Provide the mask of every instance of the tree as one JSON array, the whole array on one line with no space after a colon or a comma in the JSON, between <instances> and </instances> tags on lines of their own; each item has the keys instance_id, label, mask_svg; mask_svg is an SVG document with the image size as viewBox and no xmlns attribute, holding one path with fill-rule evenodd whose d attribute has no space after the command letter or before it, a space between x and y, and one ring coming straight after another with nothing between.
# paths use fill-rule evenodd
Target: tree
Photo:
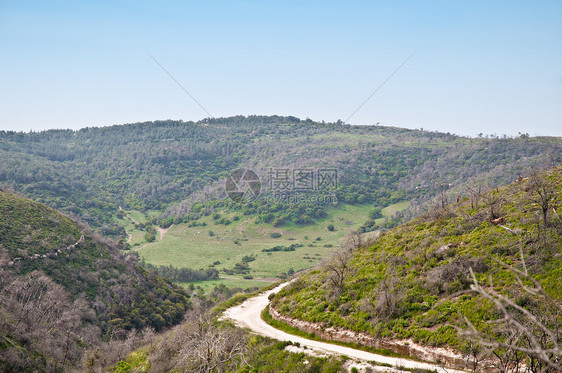
<instances>
[{"instance_id":1,"label":"tree","mask_svg":"<svg viewBox=\"0 0 562 373\"><path fill-rule=\"evenodd\" d=\"M383 217L382 210L380 207L375 207L369 214L370 219L378 219Z\"/></svg>"},{"instance_id":2,"label":"tree","mask_svg":"<svg viewBox=\"0 0 562 373\"><path fill-rule=\"evenodd\" d=\"M547 294L543 289L539 282L529 275L525 262L522 249L520 249L522 266L521 270L498 260L494 260L515 276L519 292L528 296L527 300L533 307L524 307L521 301L515 301L509 297L495 290L491 277L488 286L481 286L470 267L470 272L473 283L471 289L493 304L500 316L497 320L490 321L491 331L485 332L479 330L465 317L466 329L461 329L460 334L481 346L487 353L495 359L494 365L502 372L517 372L524 366L531 372L562 372L562 305Z\"/></svg>"},{"instance_id":3,"label":"tree","mask_svg":"<svg viewBox=\"0 0 562 373\"><path fill-rule=\"evenodd\" d=\"M471 208L475 208L478 204L483 194L483 189L481 185L478 185L474 187L467 186L466 188L470 196Z\"/></svg>"},{"instance_id":4,"label":"tree","mask_svg":"<svg viewBox=\"0 0 562 373\"><path fill-rule=\"evenodd\" d=\"M397 280L398 277L395 272L391 272L382 279L374 295L375 311L380 318L386 319L397 313L401 307L399 305L404 297L404 295L400 288L399 283Z\"/></svg>"},{"instance_id":5,"label":"tree","mask_svg":"<svg viewBox=\"0 0 562 373\"><path fill-rule=\"evenodd\" d=\"M529 179L529 184L528 184L531 202L540 210L543 223L547 228L549 224L548 213L554 206L553 206L556 195L556 191L553 185L546 179L544 175L541 175L536 172L533 172Z\"/></svg>"},{"instance_id":6,"label":"tree","mask_svg":"<svg viewBox=\"0 0 562 373\"><path fill-rule=\"evenodd\" d=\"M340 293L344 291L345 285L345 281L350 273L352 269L349 262L352 256L351 250L344 248L334 252L331 258L326 261L324 265L328 273L328 279L329 283L333 286L336 291Z\"/></svg>"},{"instance_id":7,"label":"tree","mask_svg":"<svg viewBox=\"0 0 562 373\"><path fill-rule=\"evenodd\" d=\"M499 194L498 190L493 190L484 194L482 197L488 211L488 219L491 221L500 217L501 217L504 200L502 196Z\"/></svg>"},{"instance_id":8,"label":"tree","mask_svg":"<svg viewBox=\"0 0 562 373\"><path fill-rule=\"evenodd\" d=\"M154 242L156 238L154 234L148 232L146 233L145 233L144 237L146 241L150 243L150 242Z\"/></svg>"},{"instance_id":9,"label":"tree","mask_svg":"<svg viewBox=\"0 0 562 373\"><path fill-rule=\"evenodd\" d=\"M335 228L333 224L329 224L327 227L328 231L335 231Z\"/></svg>"},{"instance_id":10,"label":"tree","mask_svg":"<svg viewBox=\"0 0 562 373\"><path fill-rule=\"evenodd\" d=\"M0 323L0 335L4 332L12 336L16 336L20 343L27 349L52 357L47 370L55 371L68 366L69 363L76 362L81 354L84 343L90 343L98 337L97 333L93 333L82 325L86 314L95 312L88 308L86 301L80 297L73 301L67 292L43 273L37 270L29 274L20 276L16 278L0 292L0 313L4 318ZM9 361L21 352L17 348L5 355L0 349L0 360L7 358L9 363L25 370L39 363L38 361L32 362L28 356L24 361ZM15 346L12 342L9 346Z\"/></svg>"},{"instance_id":11,"label":"tree","mask_svg":"<svg viewBox=\"0 0 562 373\"><path fill-rule=\"evenodd\" d=\"M218 372L237 371L241 366L246 364L245 356L250 347L243 330L228 324L217 324L210 314L191 315L185 326L179 329L168 338L163 338L155 347L153 355L151 359L153 371L171 371L208 372Z\"/></svg>"}]
</instances>

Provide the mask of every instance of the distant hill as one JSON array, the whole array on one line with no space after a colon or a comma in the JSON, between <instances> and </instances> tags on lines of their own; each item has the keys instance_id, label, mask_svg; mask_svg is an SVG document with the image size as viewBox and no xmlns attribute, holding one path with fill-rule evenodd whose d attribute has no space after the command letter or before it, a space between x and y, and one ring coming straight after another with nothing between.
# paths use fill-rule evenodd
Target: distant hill
<instances>
[{"instance_id":1,"label":"distant hill","mask_svg":"<svg viewBox=\"0 0 562 373\"><path fill-rule=\"evenodd\" d=\"M468 138L442 133L377 126L352 126L341 123L322 123L292 117L270 116L236 116L227 118L207 119L198 122L162 121L73 130L55 130L26 133L0 131L0 183L81 220L109 235L126 237L124 230L114 225L120 206L127 210L156 210L164 213L159 220L170 218L176 222L189 221L192 203L225 196L221 185L229 172L239 167L251 168L264 178L270 168L307 168L332 167L338 169L339 185L336 194L339 201L354 204L372 204L384 207L401 200L412 200L411 209L401 217L410 218L423 212L422 205L443 191L457 193L463 190L465 183L477 181L495 186L511 182L525 169L535 164L554 164L560 161L562 142L561 138ZM265 219L307 224L323 216L321 206L315 206L309 212L304 208L259 202L246 208L245 212ZM209 196L205 189L219 192Z\"/></svg>"},{"instance_id":2,"label":"distant hill","mask_svg":"<svg viewBox=\"0 0 562 373\"><path fill-rule=\"evenodd\" d=\"M62 214L46 206L15 194L0 190L0 371L53 371L62 370L75 365L85 348L93 348L103 341L123 339L130 330L141 330L148 327L158 331L180 322L191 305L188 293L173 284L139 267L133 257L125 258L118 249Z\"/></svg>"},{"instance_id":3,"label":"distant hill","mask_svg":"<svg viewBox=\"0 0 562 373\"><path fill-rule=\"evenodd\" d=\"M483 193L473 193L457 203L436 205L430 212L408 223L383 233L372 242L361 242L359 236L322 265L302 276L275 296L271 307L283 316L315 323L321 332L333 328L365 333L375 346L394 346L387 341L403 340L402 349L415 342L424 346L451 348L480 369L489 369L491 365L508 369L523 361L532 371L555 371L561 368L562 352L559 347L562 343L562 222L562 166L543 173L534 173L508 186Z\"/></svg>"}]
</instances>

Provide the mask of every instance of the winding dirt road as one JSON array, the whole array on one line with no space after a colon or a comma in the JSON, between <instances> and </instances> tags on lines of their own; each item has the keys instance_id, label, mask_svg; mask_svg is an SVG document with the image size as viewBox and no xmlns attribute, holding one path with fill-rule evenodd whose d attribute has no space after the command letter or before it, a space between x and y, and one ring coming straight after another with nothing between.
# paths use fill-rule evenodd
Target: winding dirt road
<instances>
[{"instance_id":1,"label":"winding dirt road","mask_svg":"<svg viewBox=\"0 0 562 373\"><path fill-rule=\"evenodd\" d=\"M378 363L389 364L396 367L400 367L412 369L422 369L435 370L438 372L455 372L460 373L461 371L434 365L401 358L389 357L347 347L311 340L286 333L271 326L261 319L261 312L269 303L268 295L277 292L290 283L288 282L282 284L275 288L247 300L241 304L230 308L226 310L221 318L227 318L233 320L237 326L248 328L255 333L264 336L276 339L282 341L291 341L323 354L342 355L365 362L374 361Z\"/></svg>"}]
</instances>

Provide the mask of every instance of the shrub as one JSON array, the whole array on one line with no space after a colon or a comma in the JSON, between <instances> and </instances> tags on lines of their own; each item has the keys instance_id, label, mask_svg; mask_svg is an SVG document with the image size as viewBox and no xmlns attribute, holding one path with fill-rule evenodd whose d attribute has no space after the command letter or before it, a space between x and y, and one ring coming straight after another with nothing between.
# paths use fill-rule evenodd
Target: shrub
<instances>
[{"instance_id":1,"label":"shrub","mask_svg":"<svg viewBox=\"0 0 562 373\"><path fill-rule=\"evenodd\" d=\"M255 257L251 256L245 256L242 258L242 262L249 263L247 262L255 261Z\"/></svg>"},{"instance_id":2,"label":"shrub","mask_svg":"<svg viewBox=\"0 0 562 373\"><path fill-rule=\"evenodd\" d=\"M370 219L378 219L383 217L382 210L380 207L375 207L374 209L370 211L369 215Z\"/></svg>"}]
</instances>

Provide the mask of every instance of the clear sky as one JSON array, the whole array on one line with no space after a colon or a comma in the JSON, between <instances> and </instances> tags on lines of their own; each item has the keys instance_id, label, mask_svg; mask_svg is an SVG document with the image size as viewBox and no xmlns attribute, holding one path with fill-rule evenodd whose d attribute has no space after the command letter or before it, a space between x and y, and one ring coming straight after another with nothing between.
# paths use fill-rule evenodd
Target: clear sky
<instances>
[{"instance_id":1,"label":"clear sky","mask_svg":"<svg viewBox=\"0 0 562 373\"><path fill-rule=\"evenodd\" d=\"M516 135L520 133L562 136L562 1L501 0L471 1L195 1L52 1L0 0L0 130L36 130L108 125L160 119L198 120L207 116L146 53L154 56L213 116L264 114L290 115L324 121L345 120L411 53L416 53L348 122L352 124L374 124L426 129L475 136L479 133Z\"/></svg>"}]
</instances>

